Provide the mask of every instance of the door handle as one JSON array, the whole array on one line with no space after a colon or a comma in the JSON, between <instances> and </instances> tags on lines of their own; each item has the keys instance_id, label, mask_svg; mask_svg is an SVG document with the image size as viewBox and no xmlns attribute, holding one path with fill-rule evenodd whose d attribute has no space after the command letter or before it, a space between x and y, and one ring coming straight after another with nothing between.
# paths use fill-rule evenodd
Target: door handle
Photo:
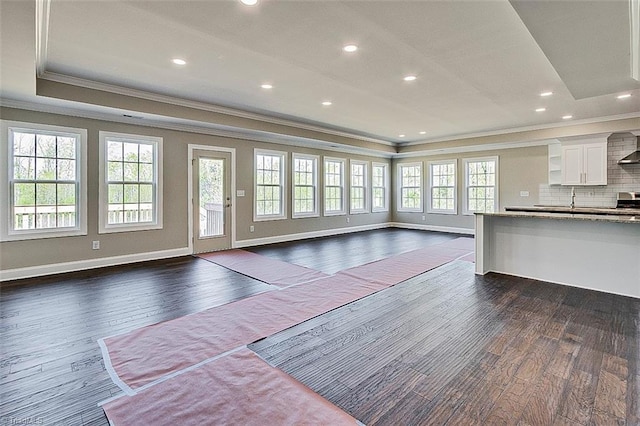
<instances>
[{"instance_id":1,"label":"door handle","mask_svg":"<svg viewBox=\"0 0 640 426\"><path fill-rule=\"evenodd\" d=\"M229 204L226 204L225 207L231 207L231 206L230 202Z\"/></svg>"}]
</instances>

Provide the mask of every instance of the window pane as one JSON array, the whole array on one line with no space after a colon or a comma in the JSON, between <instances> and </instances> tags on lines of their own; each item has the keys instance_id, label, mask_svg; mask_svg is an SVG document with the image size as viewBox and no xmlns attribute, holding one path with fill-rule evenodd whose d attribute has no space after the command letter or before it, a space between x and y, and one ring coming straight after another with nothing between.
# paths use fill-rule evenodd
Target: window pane
<instances>
[{"instance_id":1,"label":"window pane","mask_svg":"<svg viewBox=\"0 0 640 426\"><path fill-rule=\"evenodd\" d=\"M15 183L14 186L14 206L35 206L36 202L35 191L35 184L31 183Z\"/></svg>"},{"instance_id":2,"label":"window pane","mask_svg":"<svg viewBox=\"0 0 640 426\"><path fill-rule=\"evenodd\" d=\"M153 164L140 164L139 167L139 181L142 182L153 182Z\"/></svg>"},{"instance_id":3,"label":"window pane","mask_svg":"<svg viewBox=\"0 0 640 426\"><path fill-rule=\"evenodd\" d=\"M138 181L138 163L130 163L126 162L128 163L124 163L123 167L124 171L124 181L133 182Z\"/></svg>"},{"instance_id":4,"label":"window pane","mask_svg":"<svg viewBox=\"0 0 640 426\"><path fill-rule=\"evenodd\" d=\"M36 161L36 180L56 180L56 163L55 159L43 158L38 158Z\"/></svg>"},{"instance_id":5,"label":"window pane","mask_svg":"<svg viewBox=\"0 0 640 426\"><path fill-rule=\"evenodd\" d=\"M123 143L114 141L109 141L107 144L107 161L120 161L124 158L122 157L123 151Z\"/></svg>"},{"instance_id":6,"label":"window pane","mask_svg":"<svg viewBox=\"0 0 640 426\"><path fill-rule=\"evenodd\" d=\"M71 137L57 137L57 158L73 159L77 158L76 157L76 142L75 138Z\"/></svg>"},{"instance_id":7,"label":"window pane","mask_svg":"<svg viewBox=\"0 0 640 426\"><path fill-rule=\"evenodd\" d=\"M56 204L56 184L50 183L37 183L36 186L36 201L37 205L42 206L42 205L55 206Z\"/></svg>"},{"instance_id":8,"label":"window pane","mask_svg":"<svg viewBox=\"0 0 640 426\"><path fill-rule=\"evenodd\" d=\"M14 171L13 178L23 180L31 180L35 179L35 158L31 157L14 157Z\"/></svg>"},{"instance_id":9,"label":"window pane","mask_svg":"<svg viewBox=\"0 0 640 426\"><path fill-rule=\"evenodd\" d=\"M119 184L108 184L108 204L120 204L124 202L124 192L123 185Z\"/></svg>"},{"instance_id":10,"label":"window pane","mask_svg":"<svg viewBox=\"0 0 640 426\"><path fill-rule=\"evenodd\" d=\"M57 206L72 206L76 204L76 184L57 184Z\"/></svg>"},{"instance_id":11,"label":"window pane","mask_svg":"<svg viewBox=\"0 0 640 426\"><path fill-rule=\"evenodd\" d=\"M145 163L152 164L153 162L153 146L149 144L140 144L139 147L139 160L141 163Z\"/></svg>"},{"instance_id":12,"label":"window pane","mask_svg":"<svg viewBox=\"0 0 640 426\"><path fill-rule=\"evenodd\" d=\"M76 174L76 164L75 160L57 160L57 180L75 180Z\"/></svg>"},{"instance_id":13,"label":"window pane","mask_svg":"<svg viewBox=\"0 0 640 426\"><path fill-rule=\"evenodd\" d=\"M123 181L123 168L121 162L114 162L110 161L107 165L108 171L107 170L108 177L108 181L115 182Z\"/></svg>"},{"instance_id":14,"label":"window pane","mask_svg":"<svg viewBox=\"0 0 640 426\"><path fill-rule=\"evenodd\" d=\"M13 132L13 149L14 155L23 156L35 156L35 134L31 133Z\"/></svg>"},{"instance_id":15,"label":"window pane","mask_svg":"<svg viewBox=\"0 0 640 426\"><path fill-rule=\"evenodd\" d=\"M136 184L127 184L125 185L124 186L124 202L127 203L138 203L139 201L138 190L138 185Z\"/></svg>"},{"instance_id":16,"label":"window pane","mask_svg":"<svg viewBox=\"0 0 640 426\"><path fill-rule=\"evenodd\" d=\"M139 144L135 143L129 143L125 142L123 145L123 160L129 162L138 162L138 148Z\"/></svg>"},{"instance_id":17,"label":"window pane","mask_svg":"<svg viewBox=\"0 0 640 426\"><path fill-rule=\"evenodd\" d=\"M56 154L56 136L50 135L37 135L36 144L36 157L46 157L55 158Z\"/></svg>"}]
</instances>

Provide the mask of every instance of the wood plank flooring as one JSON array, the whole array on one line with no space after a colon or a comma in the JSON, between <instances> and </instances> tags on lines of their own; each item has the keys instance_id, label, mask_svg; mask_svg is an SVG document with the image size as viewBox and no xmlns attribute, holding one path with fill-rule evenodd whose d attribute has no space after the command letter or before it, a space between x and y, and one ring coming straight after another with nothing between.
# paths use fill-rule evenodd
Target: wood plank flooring
<instances>
[{"instance_id":1,"label":"wood plank flooring","mask_svg":"<svg viewBox=\"0 0 640 426\"><path fill-rule=\"evenodd\" d=\"M640 425L640 385L638 381L640 300L494 274L483 277L474 276L472 264L458 261L444 266L253 344L251 348L273 365L277 366L368 425Z\"/></svg>"},{"instance_id":2,"label":"wood plank flooring","mask_svg":"<svg viewBox=\"0 0 640 426\"><path fill-rule=\"evenodd\" d=\"M640 424L640 385L639 356L640 301L627 298L498 275L475 277L471 264L459 261L311 320L252 345L257 352L368 424L510 424L533 425ZM106 373L96 339L195 312L267 290L269 286L200 259L187 257L4 283L0 286L0 425L20 424L105 425L109 424L97 403L118 392ZM457 237L453 235L394 229L375 231L260 247L252 251L329 273Z\"/></svg>"}]
</instances>

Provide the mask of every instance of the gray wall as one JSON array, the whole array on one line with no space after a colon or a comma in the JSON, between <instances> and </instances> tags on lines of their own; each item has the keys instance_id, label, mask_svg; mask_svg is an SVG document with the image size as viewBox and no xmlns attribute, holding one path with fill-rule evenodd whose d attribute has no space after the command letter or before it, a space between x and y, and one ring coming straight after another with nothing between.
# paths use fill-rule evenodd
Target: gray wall
<instances>
[{"instance_id":1,"label":"gray wall","mask_svg":"<svg viewBox=\"0 0 640 426\"><path fill-rule=\"evenodd\" d=\"M498 155L499 159L499 194L500 208L510 205L531 205L539 202L539 189L547 183L547 146L540 146L436 156L428 155L390 160L383 156L357 155L316 149L258 142L143 126L7 108L1 108L0 119L88 129L88 235L82 236L7 242L0 243L0 266L3 270L139 254L166 250L185 249L188 245L188 145L193 144L236 148L236 189L245 190L245 196L236 199L236 238L237 242L311 232L330 233L396 222L418 227L451 228L473 230L473 216L463 214L463 159ZM289 172L293 152L319 155L321 163L324 156L390 163L391 188L395 188L397 163L422 161L424 166L424 190L426 191L426 163L433 160L458 159L458 215L430 214L426 212L426 196L423 213L396 213L395 190L392 194L389 212L324 217L291 219L291 177L287 172L287 220L253 222L253 160L255 147L289 152ZM103 234L98 234L98 134L99 130L163 137L164 228L159 230ZM100 240L101 250L91 250L92 240ZM520 191L529 191L529 197L520 197ZM320 173L320 189L322 189L322 173ZM252 234L249 229L252 225L256 228Z\"/></svg>"},{"instance_id":2,"label":"gray wall","mask_svg":"<svg viewBox=\"0 0 640 426\"><path fill-rule=\"evenodd\" d=\"M538 203L540 185L548 181L548 160L546 145L530 147L468 153L406 158L395 160L392 175L392 187L395 187L397 179L397 164L420 161L423 165L423 212L396 212L397 199L393 199L393 218L395 222L436 227L461 228L474 229L474 219L472 215L463 215L464 177L464 159L498 156L499 160L499 206L501 211L505 206L526 206ZM428 189L426 176L428 173L427 162L432 161L457 159L457 176L458 190L457 195L458 215L427 213L427 193ZM520 191L529 191L529 197L520 197Z\"/></svg>"},{"instance_id":3,"label":"gray wall","mask_svg":"<svg viewBox=\"0 0 640 426\"><path fill-rule=\"evenodd\" d=\"M3 270L159 251L177 249L188 247L188 145L193 144L236 148L237 159L237 189L244 189L246 195L236 200L237 241L316 231L325 231L388 223L391 219L391 212L328 217L291 219L291 183L290 172L287 177L287 220L253 222L253 164L254 148L288 151L290 164L293 152L320 155L320 162L323 155L342 158L391 163L389 159L378 157L358 155L250 141L97 120L6 108L1 108L0 119L88 129L88 173L88 235L45 239L4 242L0 243L0 266ZM107 131L163 137L163 229L156 230L103 234L98 234L98 157L99 131ZM100 250L91 250L93 240L100 240ZM248 232L251 225L255 226L255 233ZM4 175L1 181L6 182Z\"/></svg>"}]
</instances>

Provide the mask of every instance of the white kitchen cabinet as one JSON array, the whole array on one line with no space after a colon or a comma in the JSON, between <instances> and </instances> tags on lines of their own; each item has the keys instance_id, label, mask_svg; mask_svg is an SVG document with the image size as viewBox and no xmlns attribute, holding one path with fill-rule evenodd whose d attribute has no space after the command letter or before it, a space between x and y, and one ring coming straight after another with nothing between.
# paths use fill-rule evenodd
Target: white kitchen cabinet
<instances>
[{"instance_id":1,"label":"white kitchen cabinet","mask_svg":"<svg viewBox=\"0 0 640 426\"><path fill-rule=\"evenodd\" d=\"M607 140L601 138L597 141L587 140L580 142L562 143L562 185L578 186L583 185L607 185Z\"/></svg>"},{"instance_id":2,"label":"white kitchen cabinet","mask_svg":"<svg viewBox=\"0 0 640 426\"><path fill-rule=\"evenodd\" d=\"M560 185L562 182L562 146L560 142L553 142L548 144L548 181L549 185Z\"/></svg>"}]
</instances>

